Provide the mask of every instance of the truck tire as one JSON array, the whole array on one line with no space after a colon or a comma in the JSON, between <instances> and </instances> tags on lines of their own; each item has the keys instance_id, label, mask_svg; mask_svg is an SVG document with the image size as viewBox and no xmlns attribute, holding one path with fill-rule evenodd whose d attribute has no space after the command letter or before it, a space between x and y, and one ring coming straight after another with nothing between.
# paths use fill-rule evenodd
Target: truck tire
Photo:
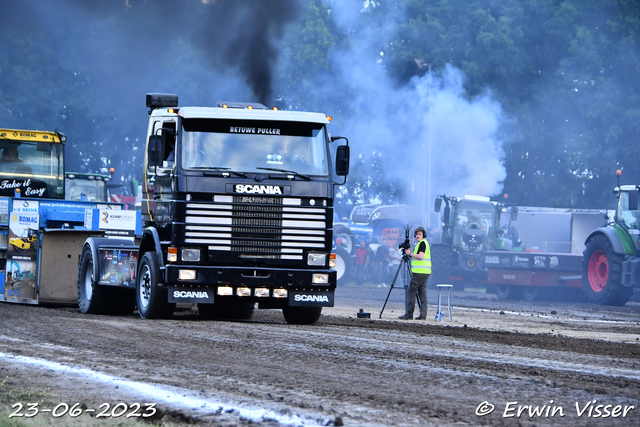
<instances>
[{"instance_id":1,"label":"truck tire","mask_svg":"<svg viewBox=\"0 0 640 427\"><path fill-rule=\"evenodd\" d=\"M138 272L136 286L136 297L137 305L140 317L144 319L163 318L168 318L172 316L176 305L168 303L167 289L160 288L158 285L161 275L155 252L146 252L141 260Z\"/></svg>"},{"instance_id":2,"label":"truck tire","mask_svg":"<svg viewBox=\"0 0 640 427\"><path fill-rule=\"evenodd\" d=\"M347 226L340 224L335 225L333 232L334 234L334 240L337 240L339 238L343 241L339 245L336 241L336 246L341 248L345 250L349 255L355 254L356 248L355 239L353 234Z\"/></svg>"},{"instance_id":3,"label":"truck tire","mask_svg":"<svg viewBox=\"0 0 640 427\"><path fill-rule=\"evenodd\" d=\"M317 322L321 315L322 307L286 307L282 309L282 311L285 319L288 324L293 324L304 325L313 324Z\"/></svg>"},{"instance_id":4,"label":"truck tire","mask_svg":"<svg viewBox=\"0 0 640 427\"><path fill-rule=\"evenodd\" d=\"M446 245L434 245L431 249L432 271L428 281L429 287L436 289L436 284L450 284L450 272L452 256L452 251L450 246Z\"/></svg>"},{"instance_id":5,"label":"truck tire","mask_svg":"<svg viewBox=\"0 0 640 427\"><path fill-rule=\"evenodd\" d=\"M532 302L540 299L541 297L541 292L539 292L539 290L537 286L524 286L522 289L522 294L525 301Z\"/></svg>"},{"instance_id":6,"label":"truck tire","mask_svg":"<svg viewBox=\"0 0 640 427\"><path fill-rule=\"evenodd\" d=\"M353 267L352 263L352 259L347 252L347 251L339 247L337 247L335 251L336 255L336 264L335 269L337 273L337 286L343 286L350 280L352 273Z\"/></svg>"},{"instance_id":7,"label":"truck tire","mask_svg":"<svg viewBox=\"0 0 640 427\"><path fill-rule=\"evenodd\" d=\"M628 302L633 292L630 287L624 287L621 285L622 265L623 256L619 254L615 254L611 243L607 237L603 235L596 235L589 241L583 254L582 267L582 273L583 291L588 301L596 304L621 306Z\"/></svg>"},{"instance_id":8,"label":"truck tire","mask_svg":"<svg viewBox=\"0 0 640 427\"><path fill-rule=\"evenodd\" d=\"M107 287L98 285L93 274L93 255L90 246L86 245L83 249L81 256L79 265L77 286L78 292L78 305L81 313L104 314L112 314L112 302Z\"/></svg>"},{"instance_id":9,"label":"truck tire","mask_svg":"<svg viewBox=\"0 0 640 427\"><path fill-rule=\"evenodd\" d=\"M493 285L494 291L496 295L498 300L503 301L509 300L508 299L510 291L510 287L509 285L499 284L501 285L495 284L497 285Z\"/></svg>"},{"instance_id":10,"label":"truck tire","mask_svg":"<svg viewBox=\"0 0 640 427\"><path fill-rule=\"evenodd\" d=\"M520 300L522 297L522 291L521 286L510 285L502 284L493 285L493 289L499 301L516 300Z\"/></svg>"}]
</instances>

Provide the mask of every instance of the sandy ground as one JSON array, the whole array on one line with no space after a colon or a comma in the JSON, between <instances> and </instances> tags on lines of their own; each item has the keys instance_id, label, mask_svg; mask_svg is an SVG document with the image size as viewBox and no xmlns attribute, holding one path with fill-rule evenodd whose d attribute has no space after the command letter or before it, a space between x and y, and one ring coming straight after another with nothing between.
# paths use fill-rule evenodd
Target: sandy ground
<instances>
[{"instance_id":1,"label":"sandy ground","mask_svg":"<svg viewBox=\"0 0 640 427\"><path fill-rule=\"evenodd\" d=\"M453 292L452 321L436 322L434 318L437 292L430 289L428 321L401 321L396 318L404 312L404 291L368 285L338 288L335 307L326 309L317 325L295 326L286 324L279 310L257 310L253 320L238 322L199 320L195 309L178 311L172 320L145 321L136 316L81 315L76 308L47 308L0 303L0 381L47 391L61 402L81 402L88 410L106 404L132 410L136 403L154 403L158 411L152 418L168 425L261 425L430 426L476 425L640 425L640 303L629 303L622 308L555 302L499 302L489 293ZM370 318L357 318L358 310L372 314ZM379 319L387 295L390 299Z\"/></svg>"}]
</instances>

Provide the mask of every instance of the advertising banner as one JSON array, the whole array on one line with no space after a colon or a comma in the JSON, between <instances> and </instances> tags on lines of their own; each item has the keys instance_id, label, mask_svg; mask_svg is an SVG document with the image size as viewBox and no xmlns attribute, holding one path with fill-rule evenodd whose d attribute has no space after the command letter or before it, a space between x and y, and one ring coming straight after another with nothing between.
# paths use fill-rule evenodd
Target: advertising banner
<instances>
[{"instance_id":1,"label":"advertising banner","mask_svg":"<svg viewBox=\"0 0 640 427\"><path fill-rule=\"evenodd\" d=\"M19 210L13 210L9 216L9 229L6 270L4 280L4 297L6 301L17 300L24 302L32 302L37 303L37 291L36 286L38 241L39 237L38 232L39 216L36 209L36 213L28 211L28 207L23 211L21 206L16 206Z\"/></svg>"},{"instance_id":2,"label":"advertising banner","mask_svg":"<svg viewBox=\"0 0 640 427\"><path fill-rule=\"evenodd\" d=\"M87 209L85 213L85 228L92 230L103 230L106 235L119 236L135 236L138 223L138 212L129 210L94 209L94 210Z\"/></svg>"}]
</instances>

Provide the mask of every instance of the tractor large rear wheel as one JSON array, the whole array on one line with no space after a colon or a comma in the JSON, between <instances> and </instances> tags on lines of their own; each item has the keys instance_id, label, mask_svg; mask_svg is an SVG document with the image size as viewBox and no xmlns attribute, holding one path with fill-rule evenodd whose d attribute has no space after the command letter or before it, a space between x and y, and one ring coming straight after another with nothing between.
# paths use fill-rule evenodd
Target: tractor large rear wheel
<instances>
[{"instance_id":1,"label":"tractor large rear wheel","mask_svg":"<svg viewBox=\"0 0 640 427\"><path fill-rule=\"evenodd\" d=\"M336 264L335 269L337 272L337 282L338 286L343 286L348 282L351 277L353 268L352 260L347 251L339 247L335 248L336 258Z\"/></svg>"},{"instance_id":2,"label":"tractor large rear wheel","mask_svg":"<svg viewBox=\"0 0 640 427\"><path fill-rule=\"evenodd\" d=\"M606 305L623 305L630 299L632 292L632 288L621 286L622 264L623 256L619 254L614 253L612 245L608 238L603 235L598 235L590 239L583 254L582 271L583 292L589 302Z\"/></svg>"},{"instance_id":3,"label":"tractor large rear wheel","mask_svg":"<svg viewBox=\"0 0 640 427\"><path fill-rule=\"evenodd\" d=\"M437 284L450 284L450 272L452 256L452 248L447 245L442 245L438 244L431 247L432 272L427 284L431 287L435 289Z\"/></svg>"},{"instance_id":4,"label":"tractor large rear wheel","mask_svg":"<svg viewBox=\"0 0 640 427\"><path fill-rule=\"evenodd\" d=\"M355 238L353 234L350 229L346 226L342 224L338 224L334 226L333 234L334 232L334 239L336 242L336 246L343 248L349 255L355 254L356 249Z\"/></svg>"}]
</instances>

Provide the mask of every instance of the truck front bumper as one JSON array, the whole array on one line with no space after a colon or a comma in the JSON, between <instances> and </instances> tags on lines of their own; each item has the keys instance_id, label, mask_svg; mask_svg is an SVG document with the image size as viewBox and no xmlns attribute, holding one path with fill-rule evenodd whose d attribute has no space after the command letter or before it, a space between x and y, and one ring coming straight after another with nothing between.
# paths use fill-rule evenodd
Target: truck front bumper
<instances>
[{"instance_id":1,"label":"truck front bumper","mask_svg":"<svg viewBox=\"0 0 640 427\"><path fill-rule=\"evenodd\" d=\"M177 297L171 302L185 302L197 303L202 291L206 291L209 298L240 298L250 301L259 302L261 307L280 307L284 305L295 306L321 306L332 307L334 303L334 294L337 278L336 271L329 270L229 267L193 265L166 265L164 273L164 283L173 293L169 296L171 300L174 293ZM180 280L180 270L190 270L196 273L192 280ZM319 277L326 277L326 283L313 283L313 275L325 275ZM212 303L210 299L199 302Z\"/></svg>"}]
</instances>

